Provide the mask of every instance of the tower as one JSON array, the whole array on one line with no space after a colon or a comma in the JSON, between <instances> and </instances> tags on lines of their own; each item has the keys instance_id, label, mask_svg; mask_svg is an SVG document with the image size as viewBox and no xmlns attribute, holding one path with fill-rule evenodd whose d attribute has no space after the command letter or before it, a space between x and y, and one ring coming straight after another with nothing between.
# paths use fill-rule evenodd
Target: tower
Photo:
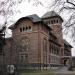
<instances>
[{"instance_id":1,"label":"tower","mask_svg":"<svg viewBox=\"0 0 75 75\"><path fill-rule=\"evenodd\" d=\"M52 28L52 32L57 38L57 40L60 45L60 51L59 49L60 53L59 51L60 55L60 59L61 57L60 63L62 63L62 58L64 55L64 44L62 30L62 24L63 20L56 12L52 11L51 11L49 12L48 12L42 16L43 21L50 27Z\"/></svg>"},{"instance_id":2,"label":"tower","mask_svg":"<svg viewBox=\"0 0 75 75\"><path fill-rule=\"evenodd\" d=\"M52 33L57 37L58 41L61 45L62 46L63 46L63 42L62 29L62 24L63 20L56 12L52 11L51 11L49 12L48 12L42 16L42 17L44 21L48 26L52 28Z\"/></svg>"}]
</instances>

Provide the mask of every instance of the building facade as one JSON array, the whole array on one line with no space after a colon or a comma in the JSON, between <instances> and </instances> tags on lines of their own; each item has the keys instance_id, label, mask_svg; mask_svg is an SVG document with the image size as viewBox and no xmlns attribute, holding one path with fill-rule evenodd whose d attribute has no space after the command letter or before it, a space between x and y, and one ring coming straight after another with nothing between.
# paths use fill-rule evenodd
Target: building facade
<instances>
[{"instance_id":1,"label":"building facade","mask_svg":"<svg viewBox=\"0 0 75 75\"><path fill-rule=\"evenodd\" d=\"M35 14L20 18L17 22L9 27L12 31L12 37L7 39L6 40L6 44L4 48L4 52L5 54L4 58L3 62L4 61L6 65L14 65L19 67L17 68L26 69L51 69L49 68L58 66L62 65L65 65L67 60L71 58L71 50L72 46L69 44L67 44L67 47L63 39L62 29L62 25L63 19L57 14L53 11L50 12L48 12L41 18L39 17ZM66 58L66 62L65 60ZM67 58L68 56L68 59Z\"/></svg>"}]
</instances>

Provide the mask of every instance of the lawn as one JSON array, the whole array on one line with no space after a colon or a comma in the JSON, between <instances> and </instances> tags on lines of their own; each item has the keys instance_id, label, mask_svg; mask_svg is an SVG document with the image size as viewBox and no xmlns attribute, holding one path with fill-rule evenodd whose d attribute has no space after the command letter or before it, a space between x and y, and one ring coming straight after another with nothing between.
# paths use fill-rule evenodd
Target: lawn
<instances>
[{"instance_id":1,"label":"lawn","mask_svg":"<svg viewBox=\"0 0 75 75\"><path fill-rule=\"evenodd\" d=\"M22 73L19 75L75 75L75 74L57 74L50 72L35 72L33 73Z\"/></svg>"},{"instance_id":2,"label":"lawn","mask_svg":"<svg viewBox=\"0 0 75 75\"><path fill-rule=\"evenodd\" d=\"M60 74L48 73L23 73L20 75L75 75L75 74Z\"/></svg>"}]
</instances>

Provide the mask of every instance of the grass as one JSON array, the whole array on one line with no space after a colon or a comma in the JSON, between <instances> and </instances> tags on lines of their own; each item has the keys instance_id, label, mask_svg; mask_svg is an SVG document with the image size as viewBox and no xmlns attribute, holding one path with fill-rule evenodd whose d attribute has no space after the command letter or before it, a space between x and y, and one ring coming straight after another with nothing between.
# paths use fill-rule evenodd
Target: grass
<instances>
[{"instance_id":1,"label":"grass","mask_svg":"<svg viewBox=\"0 0 75 75\"><path fill-rule=\"evenodd\" d=\"M46 71L41 71L43 72L38 72L26 73L22 73L19 75L75 75L75 74L55 74L54 72Z\"/></svg>"},{"instance_id":2,"label":"grass","mask_svg":"<svg viewBox=\"0 0 75 75\"><path fill-rule=\"evenodd\" d=\"M75 75L75 74L60 74L48 73L23 73L20 75Z\"/></svg>"}]
</instances>

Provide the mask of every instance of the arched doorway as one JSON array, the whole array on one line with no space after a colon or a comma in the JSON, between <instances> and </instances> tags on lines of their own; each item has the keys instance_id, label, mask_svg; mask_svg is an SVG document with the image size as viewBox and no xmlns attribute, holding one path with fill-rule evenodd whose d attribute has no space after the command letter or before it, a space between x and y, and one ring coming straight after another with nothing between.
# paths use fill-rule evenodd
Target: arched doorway
<instances>
[{"instance_id":1,"label":"arched doorway","mask_svg":"<svg viewBox=\"0 0 75 75\"><path fill-rule=\"evenodd\" d=\"M67 59L64 59L64 66L68 65L67 64Z\"/></svg>"}]
</instances>

